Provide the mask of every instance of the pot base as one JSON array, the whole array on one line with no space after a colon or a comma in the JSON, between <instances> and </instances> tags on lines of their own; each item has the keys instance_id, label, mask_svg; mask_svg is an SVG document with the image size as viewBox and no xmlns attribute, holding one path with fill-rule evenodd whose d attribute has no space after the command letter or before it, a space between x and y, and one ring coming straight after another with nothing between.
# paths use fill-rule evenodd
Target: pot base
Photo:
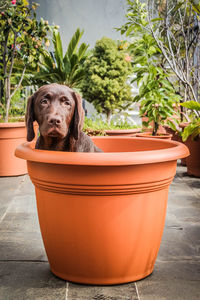
<instances>
[{"instance_id":1,"label":"pot base","mask_svg":"<svg viewBox=\"0 0 200 300\"><path fill-rule=\"evenodd\" d=\"M82 277L73 276L69 274L64 273L60 273L56 271L50 267L51 268L51 272L56 276L64 280L71 282L80 284L95 285L115 285L128 283L140 280L145 278L149 276L153 273L153 268L143 274L137 275L138 276L128 277L110 278L106 278Z\"/></svg>"}]
</instances>

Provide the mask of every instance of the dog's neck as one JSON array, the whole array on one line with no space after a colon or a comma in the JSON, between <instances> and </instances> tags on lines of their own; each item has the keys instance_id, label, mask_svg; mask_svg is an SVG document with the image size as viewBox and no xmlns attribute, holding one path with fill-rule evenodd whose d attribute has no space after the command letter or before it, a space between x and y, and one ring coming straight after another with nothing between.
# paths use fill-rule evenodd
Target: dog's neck
<instances>
[{"instance_id":1,"label":"dog's neck","mask_svg":"<svg viewBox=\"0 0 200 300\"><path fill-rule=\"evenodd\" d=\"M36 149L46 150L57 151L65 151L74 152L75 147L75 143L76 143L73 137L72 137L68 134L67 136L62 139L54 137L45 137L41 135L40 136L37 141L36 144Z\"/></svg>"},{"instance_id":2,"label":"dog's neck","mask_svg":"<svg viewBox=\"0 0 200 300\"><path fill-rule=\"evenodd\" d=\"M62 151L63 148L65 144L65 139L61 139L52 137L46 137L40 136L37 141L36 145L36 149L48 150L57 151Z\"/></svg>"}]
</instances>

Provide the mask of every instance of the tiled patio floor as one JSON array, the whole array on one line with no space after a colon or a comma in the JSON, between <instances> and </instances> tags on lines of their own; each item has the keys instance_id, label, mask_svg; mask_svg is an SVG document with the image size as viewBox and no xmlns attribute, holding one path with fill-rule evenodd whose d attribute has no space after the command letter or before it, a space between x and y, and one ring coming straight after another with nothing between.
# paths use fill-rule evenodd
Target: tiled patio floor
<instances>
[{"instance_id":1,"label":"tiled patio floor","mask_svg":"<svg viewBox=\"0 0 200 300\"><path fill-rule=\"evenodd\" d=\"M153 274L147 278L137 282L123 285L105 287L101 286L88 286L69 283L56 277L50 272L40 233L37 217L35 201L34 188L28 176L0 178L0 300L33 300L31 299L58 300L92 299L99 300L140 300L191 300L200 299L200 179L190 177L185 174L186 168L178 165L177 174L170 188L168 208L165 228L161 246Z\"/></svg>"}]
</instances>

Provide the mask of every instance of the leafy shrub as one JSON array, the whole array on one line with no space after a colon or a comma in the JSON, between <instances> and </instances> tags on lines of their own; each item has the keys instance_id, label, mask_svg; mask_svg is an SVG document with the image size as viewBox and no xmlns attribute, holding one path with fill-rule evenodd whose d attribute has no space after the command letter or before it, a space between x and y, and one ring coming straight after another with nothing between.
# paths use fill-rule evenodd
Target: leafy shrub
<instances>
[{"instance_id":1,"label":"leafy shrub","mask_svg":"<svg viewBox=\"0 0 200 300\"><path fill-rule=\"evenodd\" d=\"M93 51L91 55L86 59L85 66L85 77L83 81L81 91L82 89L83 96L86 100L93 104L96 109L99 113L105 113L109 122L112 114L114 114L116 110L120 111L127 108L132 104L131 87L127 82L128 76L132 73L132 69L129 56L123 51L125 50L120 50L115 41L104 36L101 40L97 41Z\"/></svg>"}]
</instances>

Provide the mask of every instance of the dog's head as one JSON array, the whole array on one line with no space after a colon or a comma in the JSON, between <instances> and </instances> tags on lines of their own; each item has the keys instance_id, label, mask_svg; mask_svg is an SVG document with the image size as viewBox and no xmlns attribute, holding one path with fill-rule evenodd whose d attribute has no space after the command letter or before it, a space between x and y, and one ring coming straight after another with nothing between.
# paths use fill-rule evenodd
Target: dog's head
<instances>
[{"instance_id":1,"label":"dog's head","mask_svg":"<svg viewBox=\"0 0 200 300\"><path fill-rule=\"evenodd\" d=\"M30 141L34 140L35 134L33 128L33 123L36 119L39 125L40 134L44 137L49 137L64 138L69 133L76 141L78 138L81 130L83 126L84 115L84 111L82 107L82 101L81 97L68 87L63 85L55 84L49 84L41 87L28 99L27 108L26 118L27 132L27 140Z\"/></svg>"}]
</instances>

